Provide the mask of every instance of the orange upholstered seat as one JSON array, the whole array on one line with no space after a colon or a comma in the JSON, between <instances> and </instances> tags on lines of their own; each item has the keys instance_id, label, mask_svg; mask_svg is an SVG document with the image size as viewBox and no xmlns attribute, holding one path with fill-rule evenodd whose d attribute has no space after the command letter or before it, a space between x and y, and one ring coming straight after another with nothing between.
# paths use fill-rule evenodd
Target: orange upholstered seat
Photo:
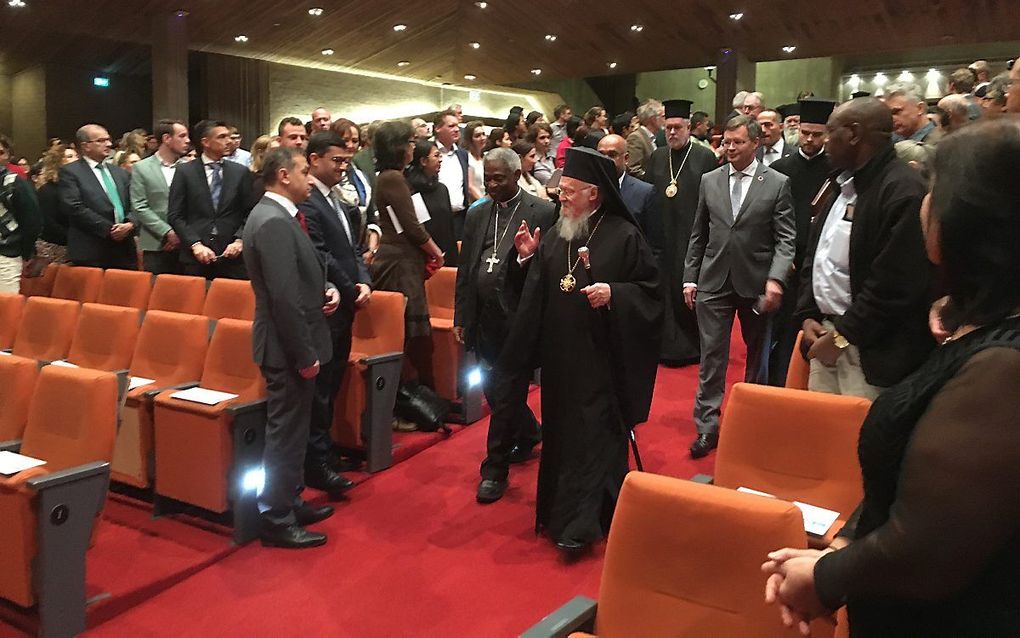
<instances>
[{"instance_id":1,"label":"orange upholstered seat","mask_svg":"<svg viewBox=\"0 0 1020 638\"><path fill-rule=\"evenodd\" d=\"M40 367L36 361L11 355L12 356L0 356L0 424L0 443L22 438L27 421L29 406Z\"/></svg>"},{"instance_id":2,"label":"orange upholstered seat","mask_svg":"<svg viewBox=\"0 0 1020 638\"><path fill-rule=\"evenodd\" d=\"M166 274L159 274L155 279L148 305L148 310L159 310L191 314L201 314L206 294L206 280L200 277Z\"/></svg>"},{"instance_id":3,"label":"orange upholstered seat","mask_svg":"<svg viewBox=\"0 0 1020 638\"><path fill-rule=\"evenodd\" d=\"M211 319L229 318L253 321L255 308L255 298L253 289L249 281L222 278L212 279L206 296L202 314Z\"/></svg>"},{"instance_id":4,"label":"orange upholstered seat","mask_svg":"<svg viewBox=\"0 0 1020 638\"><path fill-rule=\"evenodd\" d=\"M788 371L785 387L792 389L804 390L808 390L808 385L810 369L810 364L801 353L801 345L803 337L803 331L800 331L797 336Z\"/></svg>"},{"instance_id":5,"label":"orange upholstered seat","mask_svg":"<svg viewBox=\"0 0 1020 638\"><path fill-rule=\"evenodd\" d=\"M146 314L136 342L129 372L132 378L153 379L152 383L145 384L128 391L116 444L110 475L114 480L143 488L151 485L152 472L151 459L153 448L153 396L158 390L189 382L197 383L201 376L209 338L209 322L206 317L161 311L151 311Z\"/></svg>"},{"instance_id":6,"label":"orange upholstered seat","mask_svg":"<svg viewBox=\"0 0 1020 638\"><path fill-rule=\"evenodd\" d=\"M110 305L129 307L144 310L148 307L149 298L152 290L153 278L152 274L143 270L135 271L116 269L107 269L104 274L102 285L98 299L99 303Z\"/></svg>"},{"instance_id":7,"label":"orange upholstered seat","mask_svg":"<svg viewBox=\"0 0 1020 638\"><path fill-rule=\"evenodd\" d=\"M237 394L237 398L209 406L170 397L175 390L163 391L155 397L155 488L157 495L222 513L230 509L233 494L240 486L240 476L234 476L235 454L232 407L265 398L265 382L252 356L252 322L222 318L217 324L206 354L200 386L206 389Z\"/></svg>"},{"instance_id":8,"label":"orange upholstered seat","mask_svg":"<svg viewBox=\"0 0 1020 638\"><path fill-rule=\"evenodd\" d=\"M863 498L861 473L857 457L857 445L860 428L872 404L867 399L750 384L738 383L733 386L721 423L720 439L715 468L715 485L728 488L748 487L790 501L794 500L840 512L840 519L829 529L829 536L835 534Z\"/></svg>"},{"instance_id":9,"label":"orange upholstered seat","mask_svg":"<svg viewBox=\"0 0 1020 638\"><path fill-rule=\"evenodd\" d=\"M49 263L43 270L40 276L31 278L22 277L20 283L20 292L27 297L32 296L50 296L52 291L57 274L62 269L69 266L65 266L61 264Z\"/></svg>"},{"instance_id":10,"label":"orange upholstered seat","mask_svg":"<svg viewBox=\"0 0 1020 638\"><path fill-rule=\"evenodd\" d=\"M42 297L27 298L12 351L16 355L33 359L50 361L64 358L68 353L80 310L80 304L75 301Z\"/></svg>"},{"instance_id":11,"label":"orange upholstered seat","mask_svg":"<svg viewBox=\"0 0 1020 638\"><path fill-rule=\"evenodd\" d=\"M61 268L57 273L50 297L74 300L81 302L94 302L98 299L102 285L103 277L103 270L98 268L75 266Z\"/></svg>"},{"instance_id":12,"label":"orange upholstered seat","mask_svg":"<svg viewBox=\"0 0 1020 638\"><path fill-rule=\"evenodd\" d=\"M8 349L12 347L16 336L22 313L25 300L25 297L19 294L5 293L0 293L0 350Z\"/></svg>"},{"instance_id":13,"label":"orange upholstered seat","mask_svg":"<svg viewBox=\"0 0 1020 638\"><path fill-rule=\"evenodd\" d=\"M78 366L109 371L129 370L139 329L141 311L134 308L85 303L81 309L77 325L66 360Z\"/></svg>"},{"instance_id":14,"label":"orange upholstered seat","mask_svg":"<svg viewBox=\"0 0 1020 638\"><path fill-rule=\"evenodd\" d=\"M463 346L457 342L453 335L453 324L457 268L445 267L438 270L426 283L426 292L432 329L433 353L433 373L437 395L452 401L458 399L458 382L463 354Z\"/></svg>"}]
</instances>

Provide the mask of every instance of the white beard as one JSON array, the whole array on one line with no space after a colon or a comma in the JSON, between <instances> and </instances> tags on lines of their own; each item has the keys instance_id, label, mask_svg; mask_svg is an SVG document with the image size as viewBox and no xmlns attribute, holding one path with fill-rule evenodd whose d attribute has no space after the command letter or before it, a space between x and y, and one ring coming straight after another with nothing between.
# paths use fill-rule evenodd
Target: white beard
<instances>
[{"instance_id":1,"label":"white beard","mask_svg":"<svg viewBox=\"0 0 1020 638\"><path fill-rule=\"evenodd\" d=\"M561 216L558 222L558 232L562 239L566 241L573 241L580 238L587 238L589 233L589 224L590 214L585 216L576 218L570 218L565 216Z\"/></svg>"}]
</instances>

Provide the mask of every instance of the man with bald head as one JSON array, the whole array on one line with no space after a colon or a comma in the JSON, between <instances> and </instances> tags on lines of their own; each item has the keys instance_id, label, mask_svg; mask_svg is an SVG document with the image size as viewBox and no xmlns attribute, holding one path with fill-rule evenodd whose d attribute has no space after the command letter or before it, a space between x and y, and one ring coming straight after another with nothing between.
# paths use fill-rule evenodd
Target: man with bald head
<instances>
[{"instance_id":1,"label":"man with bald head","mask_svg":"<svg viewBox=\"0 0 1020 638\"><path fill-rule=\"evenodd\" d=\"M796 315L804 330L802 348L811 365L809 385L810 390L875 398L885 388L895 384L917 368L935 344L927 325L932 270L926 256L918 212L927 189L919 173L898 158L891 139L894 116L878 98L857 98L835 109L827 125L826 153L838 175L823 187L801 274L801 292Z\"/></svg>"},{"instance_id":2,"label":"man with bald head","mask_svg":"<svg viewBox=\"0 0 1020 638\"><path fill-rule=\"evenodd\" d=\"M965 95L953 93L945 96L938 102L937 107L941 115L941 128L947 135L962 128L971 122L970 113L970 102Z\"/></svg>"},{"instance_id":3,"label":"man with bald head","mask_svg":"<svg viewBox=\"0 0 1020 638\"><path fill-rule=\"evenodd\" d=\"M783 119L776 110L762 110L757 117L757 120L762 130L762 139L756 154L758 160L766 166L770 166L774 162L794 154L797 146L786 142L783 132Z\"/></svg>"},{"instance_id":4,"label":"man with bald head","mask_svg":"<svg viewBox=\"0 0 1020 638\"><path fill-rule=\"evenodd\" d=\"M330 111L324 107L319 107L311 113L312 133L319 131L325 131L329 130L332 123L332 117Z\"/></svg>"},{"instance_id":5,"label":"man with bald head","mask_svg":"<svg viewBox=\"0 0 1020 638\"><path fill-rule=\"evenodd\" d=\"M625 203L639 223L643 225L645 220L649 218L654 204L654 193L651 185L630 175L627 171L627 162L628 158L626 141L622 136L611 134L601 138L597 146L599 152L613 161L616 168L616 173L619 180L621 195Z\"/></svg>"}]
</instances>

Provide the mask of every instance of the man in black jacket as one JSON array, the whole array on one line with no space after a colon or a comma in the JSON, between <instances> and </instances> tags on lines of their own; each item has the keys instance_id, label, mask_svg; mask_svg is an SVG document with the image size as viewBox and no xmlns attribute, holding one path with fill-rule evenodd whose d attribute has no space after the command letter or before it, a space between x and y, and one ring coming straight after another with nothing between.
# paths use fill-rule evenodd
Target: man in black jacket
<instances>
[{"instance_id":1,"label":"man in black jacket","mask_svg":"<svg viewBox=\"0 0 1020 638\"><path fill-rule=\"evenodd\" d=\"M25 262L35 255L35 241L42 229L43 222L35 192L29 181L20 178L18 174L7 169L10 146L6 137L0 134L0 293L18 293Z\"/></svg>"},{"instance_id":2,"label":"man in black jacket","mask_svg":"<svg viewBox=\"0 0 1020 638\"><path fill-rule=\"evenodd\" d=\"M888 107L876 98L858 98L839 107L829 119L827 150L832 166L840 172L831 181L819 216L814 220L804 264L797 315L804 328L803 348L811 361L810 390L875 398L883 388L894 385L918 367L935 344L926 323L931 299L931 267L926 256L918 212L927 189L919 173L897 158L891 139L893 117Z\"/></svg>"},{"instance_id":3,"label":"man in black jacket","mask_svg":"<svg viewBox=\"0 0 1020 638\"><path fill-rule=\"evenodd\" d=\"M218 277L241 279L247 278L242 252L242 232L248 215L254 204L251 172L242 165L223 160L230 148L230 132L225 122L204 120L195 125L191 139L197 140L201 154L193 161L179 167L170 189L167 219L181 241L180 256L185 273L210 279Z\"/></svg>"},{"instance_id":4,"label":"man in black jacket","mask_svg":"<svg viewBox=\"0 0 1020 638\"><path fill-rule=\"evenodd\" d=\"M509 331L510 321L519 301L519 291L506 284L508 269L517 256L514 244L514 234L523 223L533 229L549 230L555 221L555 206L523 191L518 185L521 171L520 156L508 149L495 149L486 154L484 166L486 192L493 202L474 211L467 217L456 284L454 334L459 342L478 354L484 370L483 388L491 413L487 446L488 454L481 466L481 479L477 494L478 503L491 503L501 498L506 489L510 463L526 460L540 439L538 423L526 402L530 378L529 372L510 373L495 365Z\"/></svg>"}]
</instances>

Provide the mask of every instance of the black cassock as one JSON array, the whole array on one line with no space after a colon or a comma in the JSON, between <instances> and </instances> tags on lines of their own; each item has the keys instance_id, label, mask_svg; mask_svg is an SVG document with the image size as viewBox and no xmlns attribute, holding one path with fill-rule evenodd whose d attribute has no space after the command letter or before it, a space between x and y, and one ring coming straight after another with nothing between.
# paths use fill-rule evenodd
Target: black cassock
<instances>
[{"instance_id":1,"label":"black cassock","mask_svg":"<svg viewBox=\"0 0 1020 638\"><path fill-rule=\"evenodd\" d=\"M591 543L606 534L627 468L628 429L647 419L655 381L662 314L662 304L658 268L649 246L637 227L621 215L599 211L591 218L591 228L604 216L590 243L591 274L579 263L573 274L577 283L571 293L561 291L560 281L577 259L577 249L585 239L568 244L558 234L558 225L545 236L529 267L520 306L502 357L511 369L542 367L542 402L543 446L539 472L536 529L545 529L551 538ZM611 286L610 308L592 309L581 289L593 282L592 277ZM521 269L514 268L511 276L521 278Z\"/></svg>"},{"instance_id":2,"label":"black cassock","mask_svg":"<svg viewBox=\"0 0 1020 638\"><path fill-rule=\"evenodd\" d=\"M662 347L660 357L662 361L672 364L696 363L700 361L700 339L695 313L685 305L683 295L682 278L688 245L697 208L701 176L718 167L718 161L713 152L700 144L689 142L679 150L662 147L653 152L648 162L645 180L653 184L656 197L649 219L643 220L645 232L658 260L664 288L665 310ZM680 171L677 181L677 194L671 198L666 196L666 191L671 182L669 153L671 154L673 175ZM683 164L689 148L691 153Z\"/></svg>"}]
</instances>

